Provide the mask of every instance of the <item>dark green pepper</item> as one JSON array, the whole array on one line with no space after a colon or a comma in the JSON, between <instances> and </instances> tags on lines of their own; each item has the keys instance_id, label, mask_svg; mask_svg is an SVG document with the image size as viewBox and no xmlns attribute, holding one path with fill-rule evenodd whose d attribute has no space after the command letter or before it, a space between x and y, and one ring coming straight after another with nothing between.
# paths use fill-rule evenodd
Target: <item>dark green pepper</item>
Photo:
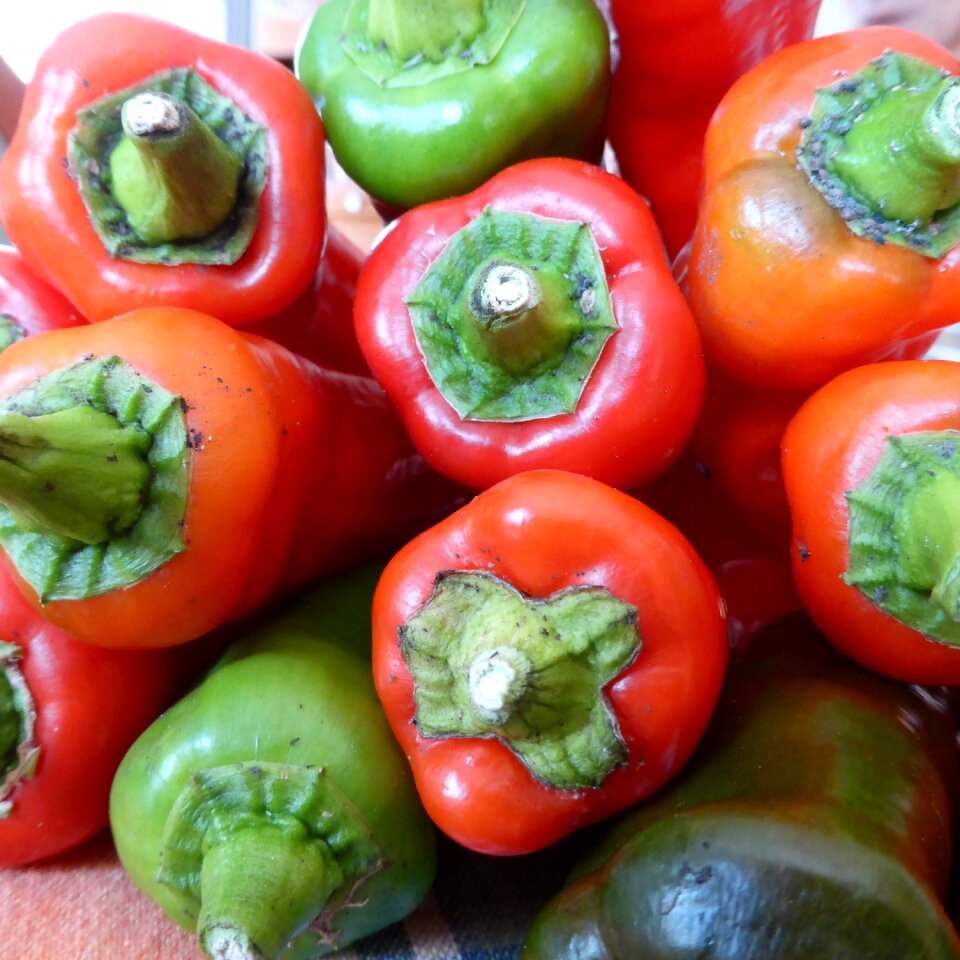
<instances>
[{"instance_id":1,"label":"dark green pepper","mask_svg":"<svg viewBox=\"0 0 960 960\"><path fill-rule=\"evenodd\" d=\"M296 73L318 104L329 142L345 171L381 203L398 210L472 191L501 169L519 161L542 156L563 156L597 162L602 152L610 73L609 38L605 21L592 0L328 0L314 15L297 51Z\"/></svg>"},{"instance_id":2,"label":"dark green pepper","mask_svg":"<svg viewBox=\"0 0 960 960\"><path fill-rule=\"evenodd\" d=\"M905 686L868 673L830 651L806 620L781 621L760 638L732 673L705 741L680 779L655 801L632 812L578 869L573 880L538 916L523 947L522 960L892 960L957 960L960 943L940 903L946 888L951 848L950 797L956 762L951 705L944 691Z\"/></svg>"},{"instance_id":3,"label":"dark green pepper","mask_svg":"<svg viewBox=\"0 0 960 960\"><path fill-rule=\"evenodd\" d=\"M234 644L200 685L150 727L129 751L117 774L111 798L111 824L120 859L136 884L176 921L198 932L202 946L211 956L242 960L300 960L325 954L406 916L422 899L433 882L436 840L374 692L369 659L370 609L377 571L364 568L314 590L286 613L260 626Z\"/></svg>"}]
</instances>

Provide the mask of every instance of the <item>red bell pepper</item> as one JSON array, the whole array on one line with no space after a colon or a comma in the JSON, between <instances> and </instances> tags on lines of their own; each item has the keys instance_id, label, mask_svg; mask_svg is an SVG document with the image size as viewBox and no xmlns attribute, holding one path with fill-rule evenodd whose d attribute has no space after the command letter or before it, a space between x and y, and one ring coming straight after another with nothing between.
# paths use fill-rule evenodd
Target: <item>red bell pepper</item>
<instances>
[{"instance_id":1,"label":"red bell pepper","mask_svg":"<svg viewBox=\"0 0 960 960\"><path fill-rule=\"evenodd\" d=\"M0 523L0 544L22 587L47 618L83 642L120 647L166 646L185 642L252 611L271 597L388 548L440 517L458 495L416 455L380 388L370 379L323 370L269 340L235 330L206 315L174 308L151 308L110 320L18 341L0 355Z\"/></svg>"},{"instance_id":2,"label":"red bell pepper","mask_svg":"<svg viewBox=\"0 0 960 960\"><path fill-rule=\"evenodd\" d=\"M793 580L785 543L774 548L762 523L727 494L723 480L688 452L652 486L636 493L639 498L676 526L690 542L715 578L725 603L729 644L734 653L742 652L758 632L780 617L803 608Z\"/></svg>"},{"instance_id":3,"label":"red bell pepper","mask_svg":"<svg viewBox=\"0 0 960 960\"><path fill-rule=\"evenodd\" d=\"M54 856L91 837L107 825L109 792L113 776L130 744L172 702L178 692L178 662L169 651L113 651L80 644L49 623L25 601L6 570L0 567L0 866L8 867Z\"/></svg>"},{"instance_id":4,"label":"red bell pepper","mask_svg":"<svg viewBox=\"0 0 960 960\"><path fill-rule=\"evenodd\" d=\"M206 311L235 326L277 313L300 295L316 271L324 235L324 142L322 126L307 92L282 65L254 52L213 41L150 17L110 13L86 19L63 31L43 55L27 90L18 127L0 169L0 201L5 229L28 261L95 322L143 305L171 305Z\"/></svg>"},{"instance_id":5,"label":"red bell pepper","mask_svg":"<svg viewBox=\"0 0 960 960\"><path fill-rule=\"evenodd\" d=\"M720 689L728 656L722 601L707 569L680 532L637 500L586 477L559 471L534 471L515 476L482 493L460 511L406 545L387 566L376 591L373 613L374 677L387 717L409 760L426 810L443 831L464 846L488 854L519 854L540 849L647 796L680 770L704 731Z\"/></svg>"},{"instance_id":6,"label":"red bell pepper","mask_svg":"<svg viewBox=\"0 0 960 960\"><path fill-rule=\"evenodd\" d=\"M771 390L810 390L846 369L883 358L897 345L956 322L960 290L960 176L956 81L960 61L934 42L894 27L876 27L815 39L774 54L736 83L717 109L708 132L704 155L704 189L685 279L689 303L700 327L708 363L740 382Z\"/></svg>"},{"instance_id":7,"label":"red bell pepper","mask_svg":"<svg viewBox=\"0 0 960 960\"><path fill-rule=\"evenodd\" d=\"M793 521L792 560L795 580L806 608L826 637L845 654L871 669L897 679L926 684L960 684L960 613L956 530L960 487L960 363L930 360L867 365L841 375L812 395L793 418L783 438L783 473Z\"/></svg>"},{"instance_id":8,"label":"red bell pepper","mask_svg":"<svg viewBox=\"0 0 960 960\"><path fill-rule=\"evenodd\" d=\"M713 110L736 79L775 50L811 37L820 0L687 0L667 4L612 0L611 9L619 40L620 56L613 77L608 127L610 140L625 180L648 198L671 255L675 255L693 233L700 186L704 135Z\"/></svg>"},{"instance_id":9,"label":"red bell pepper","mask_svg":"<svg viewBox=\"0 0 960 960\"><path fill-rule=\"evenodd\" d=\"M0 245L0 350L16 340L39 332L82 324L86 322L78 310L61 294L35 273L15 248Z\"/></svg>"},{"instance_id":10,"label":"red bell pepper","mask_svg":"<svg viewBox=\"0 0 960 960\"><path fill-rule=\"evenodd\" d=\"M628 488L660 474L680 453L700 408L704 371L695 326L665 263L657 229L643 200L621 180L585 163L564 159L533 160L506 169L470 195L417 208L402 216L368 258L360 277L355 310L358 340L371 369L394 403L417 448L437 470L472 488L483 488L515 473L534 468L572 469L617 487Z\"/></svg>"},{"instance_id":11,"label":"red bell pepper","mask_svg":"<svg viewBox=\"0 0 960 960\"><path fill-rule=\"evenodd\" d=\"M268 337L322 367L368 377L370 373L357 342L353 322L353 308L359 274L365 257L364 253L341 232L328 224L327 237L321 262L313 281L294 303L276 315L245 327L245 331Z\"/></svg>"},{"instance_id":12,"label":"red bell pepper","mask_svg":"<svg viewBox=\"0 0 960 960\"><path fill-rule=\"evenodd\" d=\"M775 552L786 559L790 533L789 513L780 470L780 442L787 424L809 392L776 392L753 389L718 375L709 377L703 410L682 461L694 465L709 478L714 497L735 507L741 521L753 536L758 536Z\"/></svg>"}]
</instances>

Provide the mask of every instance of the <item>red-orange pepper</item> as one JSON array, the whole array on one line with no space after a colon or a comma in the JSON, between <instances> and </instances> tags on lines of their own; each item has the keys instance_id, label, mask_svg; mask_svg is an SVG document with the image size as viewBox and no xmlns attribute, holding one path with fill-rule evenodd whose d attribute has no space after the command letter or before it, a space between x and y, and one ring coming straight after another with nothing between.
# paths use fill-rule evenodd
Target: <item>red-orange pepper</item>
<instances>
[{"instance_id":1,"label":"red-orange pepper","mask_svg":"<svg viewBox=\"0 0 960 960\"><path fill-rule=\"evenodd\" d=\"M846 369L885 357L896 345L955 323L960 292L960 249L952 225L958 197L957 160L950 158L956 103L957 58L932 41L896 27L875 27L814 39L772 55L738 81L724 98L710 123L704 153L704 189L685 280L689 303L698 322L708 363L741 382L772 390L810 390ZM944 137L924 139L924 129L939 130Z\"/></svg>"},{"instance_id":2,"label":"red-orange pepper","mask_svg":"<svg viewBox=\"0 0 960 960\"><path fill-rule=\"evenodd\" d=\"M417 537L393 558L378 584L373 611L374 679L389 722L408 757L426 810L445 833L469 848L491 854L517 854L538 850L651 794L680 769L704 731L718 696L728 657L723 607L713 579L689 543L670 523L627 494L580 475L546 469L516 475L483 492L454 515Z\"/></svg>"},{"instance_id":3,"label":"red-orange pepper","mask_svg":"<svg viewBox=\"0 0 960 960\"><path fill-rule=\"evenodd\" d=\"M21 340L0 354L0 418L4 451L0 495L9 508L0 511L0 541L23 589L50 620L81 641L116 647L166 646L184 642L255 609L271 597L378 552L441 516L452 500L450 485L435 478L412 448L380 388L371 380L321 369L266 338L241 333L208 316L174 308L152 308L98 323ZM43 457L34 459L23 437L43 437Z\"/></svg>"},{"instance_id":4,"label":"red-orange pepper","mask_svg":"<svg viewBox=\"0 0 960 960\"><path fill-rule=\"evenodd\" d=\"M520 471L543 468L573 470L622 489L653 479L676 461L702 405L703 362L695 325L667 265L656 226L644 201L621 180L588 163L560 158L530 160L505 169L471 194L418 207L403 215L370 254L361 273L355 309L356 335L372 371L389 395L418 449L432 466L465 485L480 490Z\"/></svg>"},{"instance_id":5,"label":"red-orange pepper","mask_svg":"<svg viewBox=\"0 0 960 960\"><path fill-rule=\"evenodd\" d=\"M789 424L783 440L783 474L793 522L792 564L796 583L807 610L826 637L846 655L873 670L906 682L960 685L960 608L958 593L956 535L960 456L960 363L932 360L871 364L843 373L809 397Z\"/></svg>"},{"instance_id":6,"label":"red-orange pepper","mask_svg":"<svg viewBox=\"0 0 960 960\"><path fill-rule=\"evenodd\" d=\"M109 788L123 755L139 734L171 703L178 692L179 653L171 651L132 651L106 650L78 643L48 622L28 604L5 569L0 566L0 807L0 866L8 867L54 856L91 837L107 825Z\"/></svg>"},{"instance_id":7,"label":"red-orange pepper","mask_svg":"<svg viewBox=\"0 0 960 960\"><path fill-rule=\"evenodd\" d=\"M288 70L268 58L236 46L215 42L168 23L138 15L109 13L83 20L62 32L43 55L27 91L17 129L0 169L0 206L6 231L33 267L67 295L90 320L97 321L143 306L171 305L206 311L233 325L243 325L277 312L298 297L316 271L324 236L324 140L322 126L310 97ZM157 213L156 143L171 142L175 128L180 160L161 175L175 185L170 195L189 194L190 204L174 201ZM138 110L121 111L120 102L136 103ZM136 166L142 145L149 159ZM149 90L154 100L135 99ZM204 220L192 221L203 205Z\"/></svg>"}]
</instances>

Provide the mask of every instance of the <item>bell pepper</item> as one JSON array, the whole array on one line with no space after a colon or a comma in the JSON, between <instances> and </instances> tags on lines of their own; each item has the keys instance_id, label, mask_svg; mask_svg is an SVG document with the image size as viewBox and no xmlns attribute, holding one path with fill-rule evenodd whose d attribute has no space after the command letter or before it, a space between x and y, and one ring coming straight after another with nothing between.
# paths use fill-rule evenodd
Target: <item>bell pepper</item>
<instances>
[{"instance_id":1,"label":"bell pepper","mask_svg":"<svg viewBox=\"0 0 960 960\"><path fill-rule=\"evenodd\" d=\"M953 531L960 463L954 449L960 445L960 364L933 360L875 364L849 371L820 389L802 406L787 428L782 445L783 475L793 523L792 558L795 579L806 608L826 637L848 656L885 675L916 683L960 684L960 608L957 591L958 554Z\"/></svg>"},{"instance_id":2,"label":"bell pepper","mask_svg":"<svg viewBox=\"0 0 960 960\"><path fill-rule=\"evenodd\" d=\"M79 640L104 646L143 647L177 645L246 615L271 598L404 541L460 501L459 492L425 468L373 380L323 370L269 340L237 331L205 314L173 308L148 308L106 321L21 340L0 354L0 545L24 592L46 617Z\"/></svg>"},{"instance_id":3,"label":"bell pepper","mask_svg":"<svg viewBox=\"0 0 960 960\"><path fill-rule=\"evenodd\" d=\"M364 376L371 374L356 341L353 320L353 307L359 274L365 254L340 231L329 224L322 259L313 281L294 303L278 314L245 327L245 331L270 338L321 367Z\"/></svg>"},{"instance_id":4,"label":"bell pepper","mask_svg":"<svg viewBox=\"0 0 960 960\"><path fill-rule=\"evenodd\" d=\"M111 796L111 827L121 861L138 887L179 924L197 931L202 947L211 957L238 960L304 959L323 955L404 917L425 897L436 867L434 835L382 712L370 679L369 612L377 570L364 569L325 584L233 644L203 682L157 721L135 742L118 771Z\"/></svg>"},{"instance_id":5,"label":"bell pepper","mask_svg":"<svg viewBox=\"0 0 960 960\"><path fill-rule=\"evenodd\" d=\"M713 110L736 79L775 50L811 37L820 0L742 0L734 4L724 0L683 0L667 4L612 0L611 8L619 45L619 57L612 77L608 131L624 179L648 198L670 254L675 255L691 236L695 223L700 186L704 138Z\"/></svg>"},{"instance_id":6,"label":"bell pepper","mask_svg":"<svg viewBox=\"0 0 960 960\"><path fill-rule=\"evenodd\" d=\"M44 331L82 324L86 322L78 310L61 294L40 277L26 262L14 247L0 246L0 350L23 337Z\"/></svg>"},{"instance_id":7,"label":"bell pepper","mask_svg":"<svg viewBox=\"0 0 960 960\"><path fill-rule=\"evenodd\" d=\"M283 66L262 55L208 39L150 17L112 13L85 19L62 32L42 56L26 94L17 130L0 167L0 204L5 230L33 267L61 290L90 320L98 321L138 307L169 305L206 311L235 326L274 314L298 297L317 269L324 236L324 136L310 97Z\"/></svg>"},{"instance_id":8,"label":"bell pepper","mask_svg":"<svg viewBox=\"0 0 960 960\"><path fill-rule=\"evenodd\" d=\"M783 615L803 608L794 585L786 543L773 542L764 527L764 516L758 517L728 496L723 477L716 474L701 461L694 459L688 448L678 463L652 485L633 492L637 497L678 528L689 541L715 578L725 605L729 644L734 653L743 650L760 630Z\"/></svg>"},{"instance_id":9,"label":"bell pepper","mask_svg":"<svg viewBox=\"0 0 960 960\"><path fill-rule=\"evenodd\" d=\"M738 517L751 533L768 544L768 549L786 559L790 535L789 512L780 469L780 443L786 426L810 391L770 391L751 388L714 373L708 380L703 409L683 458L689 467L693 465L709 477L714 494L722 502L735 506Z\"/></svg>"},{"instance_id":10,"label":"bell pepper","mask_svg":"<svg viewBox=\"0 0 960 960\"><path fill-rule=\"evenodd\" d=\"M898 344L955 323L960 285L960 185L960 136L956 125L960 61L934 42L897 27L873 27L816 39L774 54L738 81L721 102L709 128L704 153L704 189L685 280L689 303L699 325L708 362L734 379L767 390L813 389L844 370L880 359Z\"/></svg>"},{"instance_id":11,"label":"bell pepper","mask_svg":"<svg viewBox=\"0 0 960 960\"><path fill-rule=\"evenodd\" d=\"M473 190L504 167L532 157L566 156L597 162L602 155L610 69L609 38L605 20L590 0L331 0L317 9L300 42L295 59L295 73L318 103L330 145L345 172L378 201L397 212Z\"/></svg>"},{"instance_id":12,"label":"bell pepper","mask_svg":"<svg viewBox=\"0 0 960 960\"><path fill-rule=\"evenodd\" d=\"M113 651L80 644L46 621L27 603L5 569L0 566L0 867L17 866L57 855L95 835L108 824L108 795L114 774L129 745L177 696L181 670L171 651Z\"/></svg>"},{"instance_id":13,"label":"bell pepper","mask_svg":"<svg viewBox=\"0 0 960 960\"><path fill-rule=\"evenodd\" d=\"M506 479L409 543L386 565L373 606L373 665L375 684L389 722L410 763L425 809L440 829L463 846L485 854L525 854L548 846L577 829L611 815L659 789L685 763L707 725L723 679L728 653L722 601L709 572L681 533L633 497L585 477L560 471L532 471Z\"/></svg>"},{"instance_id":14,"label":"bell pepper","mask_svg":"<svg viewBox=\"0 0 960 960\"><path fill-rule=\"evenodd\" d=\"M694 424L702 401L703 365L695 325L666 265L657 229L643 200L618 178L578 161L552 158L528 161L505 170L470 195L417 208L400 218L369 257L360 276L355 307L357 337L372 372L388 393L417 448L434 468L468 487L482 488L525 469L550 468L578 471L614 486L628 489L661 473L677 458Z\"/></svg>"},{"instance_id":15,"label":"bell pepper","mask_svg":"<svg viewBox=\"0 0 960 960\"><path fill-rule=\"evenodd\" d=\"M960 942L943 908L951 851L951 798L955 784L954 708L942 690L907 687L865 672L833 653L804 619L783 621L756 640L744 660L734 667L703 745L679 779L655 800L632 813L576 868L574 880L539 914L521 953L522 960L609 960L710 958L714 960L855 960L957 960Z\"/></svg>"}]
</instances>

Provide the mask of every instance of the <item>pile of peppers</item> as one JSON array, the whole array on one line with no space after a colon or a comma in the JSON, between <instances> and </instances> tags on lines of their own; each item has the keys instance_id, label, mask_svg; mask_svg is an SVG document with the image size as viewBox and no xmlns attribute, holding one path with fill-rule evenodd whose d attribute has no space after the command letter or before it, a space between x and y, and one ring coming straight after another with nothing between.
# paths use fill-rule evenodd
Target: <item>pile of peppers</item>
<instances>
[{"instance_id":1,"label":"pile of peppers","mask_svg":"<svg viewBox=\"0 0 960 960\"><path fill-rule=\"evenodd\" d=\"M129 878L214 959L302 960L329 955L409 916L429 896L446 843L509 870L512 858L575 843L582 857L515 949L525 959L960 960L960 938L949 915L960 703L960 364L926 357L942 329L960 321L960 61L932 40L886 25L810 40L817 3L687 0L667 6L586 0L328 0L304 26L292 68L143 15L103 14L68 27L42 56L0 170L0 221L14 246L0 249L0 869L32 869L108 828ZM358 249L325 215L326 148L382 213L385 229L371 251Z\"/></svg>"}]
</instances>

